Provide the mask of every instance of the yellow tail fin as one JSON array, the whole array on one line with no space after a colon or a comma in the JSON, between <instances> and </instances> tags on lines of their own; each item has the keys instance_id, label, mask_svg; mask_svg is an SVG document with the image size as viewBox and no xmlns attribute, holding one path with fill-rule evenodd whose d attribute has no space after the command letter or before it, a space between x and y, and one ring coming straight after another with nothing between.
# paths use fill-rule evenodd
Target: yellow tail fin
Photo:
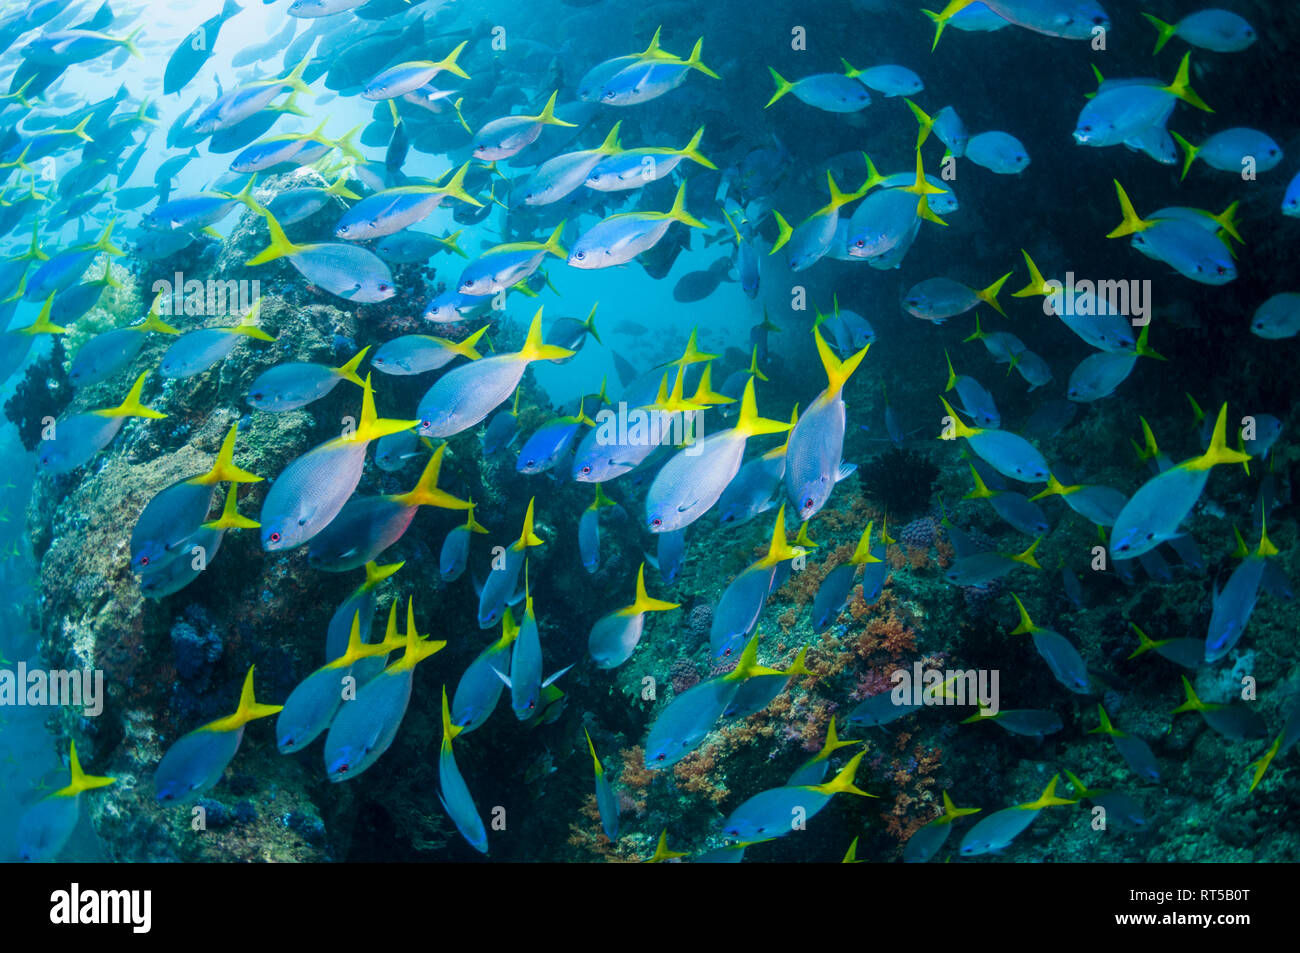
<instances>
[{"instance_id":1,"label":"yellow tail fin","mask_svg":"<svg viewBox=\"0 0 1300 953\"><path fill-rule=\"evenodd\" d=\"M149 375L150 371L145 371L137 378L127 396L122 403L116 407L96 410L91 413L106 417L141 417L153 419L159 419L166 418L167 414L159 412L143 405L140 400L144 381Z\"/></svg>"}]
</instances>

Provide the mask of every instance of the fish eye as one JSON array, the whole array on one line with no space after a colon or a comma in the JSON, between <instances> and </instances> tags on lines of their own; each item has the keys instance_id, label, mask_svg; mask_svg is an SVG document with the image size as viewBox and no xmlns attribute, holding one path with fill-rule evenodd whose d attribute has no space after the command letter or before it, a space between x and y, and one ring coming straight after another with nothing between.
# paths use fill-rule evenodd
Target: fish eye
<instances>
[{"instance_id":1,"label":"fish eye","mask_svg":"<svg viewBox=\"0 0 1300 953\"><path fill-rule=\"evenodd\" d=\"M651 520L651 525L657 527L662 525L662 520L657 517Z\"/></svg>"},{"instance_id":2,"label":"fish eye","mask_svg":"<svg viewBox=\"0 0 1300 953\"><path fill-rule=\"evenodd\" d=\"M612 90L604 92L604 98L609 100L613 99L615 95L613 91Z\"/></svg>"},{"instance_id":3,"label":"fish eye","mask_svg":"<svg viewBox=\"0 0 1300 953\"><path fill-rule=\"evenodd\" d=\"M860 239L855 242L855 247L861 248L865 246L865 240Z\"/></svg>"},{"instance_id":4,"label":"fish eye","mask_svg":"<svg viewBox=\"0 0 1300 953\"><path fill-rule=\"evenodd\" d=\"M531 460L526 461L525 466L530 468L535 466L535 461L530 459Z\"/></svg>"},{"instance_id":5,"label":"fish eye","mask_svg":"<svg viewBox=\"0 0 1300 953\"><path fill-rule=\"evenodd\" d=\"M583 260L585 257L585 252L581 251L576 251L574 257L579 260Z\"/></svg>"},{"instance_id":6,"label":"fish eye","mask_svg":"<svg viewBox=\"0 0 1300 953\"><path fill-rule=\"evenodd\" d=\"M422 423L422 428L427 429L431 427L431 422L425 419Z\"/></svg>"},{"instance_id":7,"label":"fish eye","mask_svg":"<svg viewBox=\"0 0 1300 953\"><path fill-rule=\"evenodd\" d=\"M585 475L590 474L592 468L588 465L586 465L581 468L581 472Z\"/></svg>"},{"instance_id":8,"label":"fish eye","mask_svg":"<svg viewBox=\"0 0 1300 953\"><path fill-rule=\"evenodd\" d=\"M140 562L142 566L147 566L149 563L149 556L142 556Z\"/></svg>"},{"instance_id":9,"label":"fish eye","mask_svg":"<svg viewBox=\"0 0 1300 953\"><path fill-rule=\"evenodd\" d=\"M662 761L666 758L665 754L661 753L661 754L657 755L655 760L658 761Z\"/></svg>"},{"instance_id":10,"label":"fish eye","mask_svg":"<svg viewBox=\"0 0 1300 953\"><path fill-rule=\"evenodd\" d=\"M274 543L279 542L281 538L281 534L278 532L272 532L269 537L269 540Z\"/></svg>"}]
</instances>

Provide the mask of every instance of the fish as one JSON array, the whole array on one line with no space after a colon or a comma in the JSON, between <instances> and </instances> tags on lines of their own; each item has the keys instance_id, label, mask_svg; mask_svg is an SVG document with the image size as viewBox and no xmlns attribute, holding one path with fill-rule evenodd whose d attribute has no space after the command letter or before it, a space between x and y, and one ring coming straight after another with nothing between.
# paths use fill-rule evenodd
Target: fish
<instances>
[{"instance_id":1,"label":"fish","mask_svg":"<svg viewBox=\"0 0 1300 953\"><path fill-rule=\"evenodd\" d=\"M1198 501L1207 483L1210 471L1216 465L1248 462L1249 457L1245 452L1229 450L1226 444L1226 403L1219 412L1209 446L1203 454L1169 467L1150 479L1130 497L1116 518L1110 534L1109 549L1113 560L1124 560L1136 558L1178 535L1180 525Z\"/></svg>"},{"instance_id":2,"label":"fish","mask_svg":"<svg viewBox=\"0 0 1300 953\"><path fill-rule=\"evenodd\" d=\"M498 673L510 667L510 657L519 629L509 608L502 613L502 636L480 652L463 673L454 692L450 710L451 723L465 732L473 731L482 725L495 709L505 686Z\"/></svg>"},{"instance_id":3,"label":"fish","mask_svg":"<svg viewBox=\"0 0 1300 953\"><path fill-rule=\"evenodd\" d=\"M357 589L353 590L334 612L328 623L325 644L324 661L329 662L341 656L346 652L349 639L351 622L354 616L359 616L361 642L370 643L372 620L378 604L377 590L380 584L400 570L405 562L382 565L369 562L364 568L364 581ZM364 659L354 667L363 671L370 660ZM395 628L396 622L395 616L392 622Z\"/></svg>"},{"instance_id":4,"label":"fish","mask_svg":"<svg viewBox=\"0 0 1300 953\"><path fill-rule=\"evenodd\" d=\"M301 408L328 395L339 382L346 380L362 388L365 384L355 372L369 350L367 346L342 365L334 368L319 364L296 362L277 365L260 375L250 386L247 398L250 405L259 410L274 412L281 412Z\"/></svg>"},{"instance_id":5,"label":"fish","mask_svg":"<svg viewBox=\"0 0 1300 953\"><path fill-rule=\"evenodd\" d=\"M439 557L439 574L443 582L450 583L459 578L467 566L470 543L472 533L487 534L488 530L474 519L474 503L470 499L466 507L467 515L465 523L450 530L444 540Z\"/></svg>"},{"instance_id":6,"label":"fish","mask_svg":"<svg viewBox=\"0 0 1300 953\"><path fill-rule=\"evenodd\" d=\"M1234 554L1243 560L1229 577L1222 590L1216 590L1212 603L1212 611L1205 643L1205 662L1214 663L1224 658L1237 645L1244 633L1255 607L1265 571L1267 557L1278 555L1278 549L1268 538L1266 526L1262 524L1259 545L1253 553L1248 550L1239 533L1237 533L1238 547Z\"/></svg>"},{"instance_id":7,"label":"fish","mask_svg":"<svg viewBox=\"0 0 1300 953\"><path fill-rule=\"evenodd\" d=\"M442 650L447 643L420 636L416 630L413 603L409 598L403 656L357 689L355 697L340 707L330 724L324 746L324 763L329 780L335 783L357 777L382 756L391 745L404 718L412 692L414 671L417 664Z\"/></svg>"},{"instance_id":8,"label":"fish","mask_svg":"<svg viewBox=\"0 0 1300 953\"><path fill-rule=\"evenodd\" d=\"M803 823L824 809L834 795L840 793L850 793L865 797L874 797L854 784L854 777L865 752L859 752L845 764L831 781L824 784L781 787L762 792L748 799L731 812L721 826L729 836L745 840L784 835L794 830L803 830Z\"/></svg>"},{"instance_id":9,"label":"fish","mask_svg":"<svg viewBox=\"0 0 1300 953\"><path fill-rule=\"evenodd\" d=\"M240 123L260 113L269 106L276 97L286 90L305 94L311 91L301 78L310 62L310 57L304 57L284 77L256 80L242 85L228 93L221 95L194 117L188 128L197 134L207 135L230 129Z\"/></svg>"},{"instance_id":10,"label":"fish","mask_svg":"<svg viewBox=\"0 0 1300 953\"><path fill-rule=\"evenodd\" d=\"M152 333L179 335L180 331L162 321L155 308L151 309L143 321L138 324L103 332L85 342L74 356L68 371L69 380L77 387L88 387L110 379L133 362L145 343L147 334Z\"/></svg>"},{"instance_id":11,"label":"fish","mask_svg":"<svg viewBox=\"0 0 1300 953\"><path fill-rule=\"evenodd\" d=\"M842 478L842 459L846 417L843 389L869 351L870 343L841 362L833 353L816 325L813 330L816 348L828 380L827 386L810 404L791 429L785 457L784 481L788 496L801 520L807 521L824 507L837 481Z\"/></svg>"},{"instance_id":12,"label":"fish","mask_svg":"<svg viewBox=\"0 0 1300 953\"><path fill-rule=\"evenodd\" d=\"M1055 774L1038 800L1021 804L992 813L979 821L967 832L960 845L959 852L962 856L975 856L1003 851L1034 822L1043 809L1052 806L1066 806L1078 803L1078 799L1067 799L1057 796L1055 790L1060 776Z\"/></svg>"},{"instance_id":13,"label":"fish","mask_svg":"<svg viewBox=\"0 0 1300 953\"><path fill-rule=\"evenodd\" d=\"M946 790L942 792L944 806L941 815L918 829L908 840L904 847L903 856L904 863L926 863L940 851L946 842L953 828L953 822L961 817L979 813L981 808L957 808Z\"/></svg>"},{"instance_id":14,"label":"fish","mask_svg":"<svg viewBox=\"0 0 1300 953\"><path fill-rule=\"evenodd\" d=\"M755 629L769 593L773 589L774 575L779 564L804 556L807 550L801 546L791 546L786 538L785 509L783 505L778 511L766 554L743 570L726 588L713 612L710 630L710 654L713 659L727 658L744 647L746 641Z\"/></svg>"},{"instance_id":15,"label":"fish","mask_svg":"<svg viewBox=\"0 0 1300 953\"><path fill-rule=\"evenodd\" d=\"M1015 137L1002 131L991 131L978 134L969 138L964 151L964 157L973 163L995 173L1005 175L1013 175L1021 173L1030 164L1031 159L1025 146Z\"/></svg>"},{"instance_id":16,"label":"fish","mask_svg":"<svg viewBox=\"0 0 1300 953\"><path fill-rule=\"evenodd\" d=\"M189 800L216 785L237 753L247 724L252 721L280 713L282 706L257 703L254 693L254 666L250 666L245 678L238 705L234 713L206 724L184 735L169 747L154 772L153 784L157 799L162 802L177 802Z\"/></svg>"},{"instance_id":17,"label":"fish","mask_svg":"<svg viewBox=\"0 0 1300 953\"><path fill-rule=\"evenodd\" d=\"M544 337L544 344L557 346L577 353L581 350L588 336L592 337L598 344L602 343L594 323L595 315L599 302L593 305L586 320L563 316L552 322ZM552 363L563 365L571 361L570 358L553 359Z\"/></svg>"},{"instance_id":18,"label":"fish","mask_svg":"<svg viewBox=\"0 0 1300 953\"><path fill-rule=\"evenodd\" d=\"M579 554L584 568L590 573L596 572L600 564L599 512L601 508L617 505L604 492L600 483L595 483L595 499L583 512L579 519L578 532Z\"/></svg>"},{"instance_id":19,"label":"fish","mask_svg":"<svg viewBox=\"0 0 1300 953\"><path fill-rule=\"evenodd\" d=\"M531 547L543 545L545 541L534 532L535 498L530 500L526 511L520 536L502 553L494 550L492 569L479 594L478 622L481 629L492 627L502 615L508 603L518 602L523 594L516 595L519 573L523 568L527 551Z\"/></svg>"},{"instance_id":20,"label":"fish","mask_svg":"<svg viewBox=\"0 0 1300 953\"><path fill-rule=\"evenodd\" d=\"M873 552L871 546L871 535L875 521L870 521L865 529L848 561L834 566L823 577L813 601L811 621L814 632L821 634L832 625L847 606L859 566L871 563L883 563L882 559Z\"/></svg>"},{"instance_id":21,"label":"fish","mask_svg":"<svg viewBox=\"0 0 1300 953\"><path fill-rule=\"evenodd\" d=\"M707 169L716 170L717 166L698 151L706 127L700 126L685 147L678 149L666 147L642 147L624 150L601 158L589 171L583 185L592 190L606 192L640 188L666 177L678 168L681 162L687 159Z\"/></svg>"},{"instance_id":22,"label":"fish","mask_svg":"<svg viewBox=\"0 0 1300 953\"><path fill-rule=\"evenodd\" d=\"M426 506L454 510L468 509L471 504L439 489L438 484L446 443L435 450L414 488L407 493L378 496L355 496L348 500L329 524L312 537L308 545L308 562L313 568L333 572L341 572L360 567L373 560L401 539L410 525L419 507Z\"/></svg>"},{"instance_id":23,"label":"fish","mask_svg":"<svg viewBox=\"0 0 1300 953\"><path fill-rule=\"evenodd\" d=\"M1185 155L1181 178L1185 179L1196 159L1200 159L1212 168L1238 175L1248 168L1260 173L1270 171L1278 166L1283 158L1283 150L1270 136L1258 130L1241 127L1236 127L1211 135L1199 146L1195 146L1177 133L1170 133Z\"/></svg>"},{"instance_id":24,"label":"fish","mask_svg":"<svg viewBox=\"0 0 1300 953\"><path fill-rule=\"evenodd\" d=\"M334 242L299 244L289 241L280 224L268 209L255 205L253 209L266 219L270 237L267 248L245 261L246 266L263 265L284 257L310 283L346 300L361 303L373 303L387 300L396 294L393 277L386 263L372 252L355 245Z\"/></svg>"},{"instance_id":25,"label":"fish","mask_svg":"<svg viewBox=\"0 0 1300 953\"><path fill-rule=\"evenodd\" d=\"M441 376L425 393L418 406L418 434L435 438L450 437L474 426L485 418L514 392L530 363L572 356L573 351L543 342L541 327L542 311L540 307L531 321L524 344L519 351L499 354L459 366Z\"/></svg>"},{"instance_id":26,"label":"fish","mask_svg":"<svg viewBox=\"0 0 1300 953\"><path fill-rule=\"evenodd\" d=\"M658 55L648 58L641 58L613 74L599 90L599 103L611 106L628 106L643 103L657 98L680 86L692 71L698 71L711 78L719 79L719 75L701 62L702 41L701 37L696 43L687 59L668 59Z\"/></svg>"},{"instance_id":27,"label":"fish","mask_svg":"<svg viewBox=\"0 0 1300 953\"><path fill-rule=\"evenodd\" d=\"M815 108L834 113L847 113L858 112L871 104L872 100L865 83L859 81L851 74L824 73L811 75L792 83L783 78L774 68L768 67L777 89L764 108L769 108L787 94L792 94L802 102Z\"/></svg>"},{"instance_id":28,"label":"fish","mask_svg":"<svg viewBox=\"0 0 1300 953\"><path fill-rule=\"evenodd\" d=\"M526 474L537 474L552 469L569 451L582 426L595 427L595 422L585 414L581 405L576 415L556 417L543 424L526 439L517 456L516 471Z\"/></svg>"},{"instance_id":29,"label":"fish","mask_svg":"<svg viewBox=\"0 0 1300 953\"><path fill-rule=\"evenodd\" d=\"M777 675L779 671L757 664L757 645L760 635L756 632L747 644L734 669L729 673L702 681L678 694L655 715L643 747L645 767L656 770L671 767L700 745L719 719L741 684L746 680L761 675Z\"/></svg>"},{"instance_id":30,"label":"fish","mask_svg":"<svg viewBox=\"0 0 1300 953\"><path fill-rule=\"evenodd\" d=\"M1300 332L1300 293L1280 293L1270 297L1255 310L1251 324L1251 332L1259 337L1270 340L1277 340L1293 337Z\"/></svg>"},{"instance_id":31,"label":"fish","mask_svg":"<svg viewBox=\"0 0 1300 953\"><path fill-rule=\"evenodd\" d=\"M795 770L787 780L785 786L790 787L820 784L824 781L826 773L830 765L830 757L836 750L861 744L861 740L840 740L837 733L836 721L833 717L828 724L825 739L819 751Z\"/></svg>"},{"instance_id":32,"label":"fish","mask_svg":"<svg viewBox=\"0 0 1300 953\"><path fill-rule=\"evenodd\" d=\"M389 100L416 91L428 85L440 73L445 71L467 80L471 78L458 63L459 57L469 42L465 41L457 45L450 54L438 61L406 61L386 68L373 76L360 93L361 98L374 101Z\"/></svg>"},{"instance_id":33,"label":"fish","mask_svg":"<svg viewBox=\"0 0 1300 953\"><path fill-rule=\"evenodd\" d=\"M632 604L603 616L594 623L588 635L588 651L598 668L605 669L617 668L630 658L643 634L646 613L669 611L680 608L680 604L651 598L646 591L644 582L645 566L643 561L638 571L635 597Z\"/></svg>"},{"instance_id":34,"label":"fish","mask_svg":"<svg viewBox=\"0 0 1300 953\"><path fill-rule=\"evenodd\" d=\"M98 451L108 446L118 434L127 418L164 419L167 415L141 403L143 385L150 372L146 370L138 377L122 403L116 406L73 415L46 428L49 436L43 436L36 450L38 469L52 475L70 472L89 462Z\"/></svg>"},{"instance_id":35,"label":"fish","mask_svg":"<svg viewBox=\"0 0 1300 953\"><path fill-rule=\"evenodd\" d=\"M168 95L178 92L194 79L212 54L224 23L243 9L235 0L224 0L221 11L203 22L179 42L167 62L163 75L163 94Z\"/></svg>"},{"instance_id":36,"label":"fish","mask_svg":"<svg viewBox=\"0 0 1300 953\"><path fill-rule=\"evenodd\" d=\"M405 185L377 191L349 208L339 219L334 229L334 237L352 242L390 236L427 218L449 197L478 208L484 204L465 191L464 181L470 164L466 163L451 173L445 184Z\"/></svg>"},{"instance_id":37,"label":"fish","mask_svg":"<svg viewBox=\"0 0 1300 953\"><path fill-rule=\"evenodd\" d=\"M484 162L493 162L512 157L537 140L546 125L576 128L576 124L559 119L554 112L558 90L551 94L541 113L537 115L506 116L490 121L474 133L472 147L473 157Z\"/></svg>"},{"instance_id":38,"label":"fish","mask_svg":"<svg viewBox=\"0 0 1300 953\"><path fill-rule=\"evenodd\" d=\"M1062 731L1063 725L1060 716L1051 711L1038 709L1005 709L995 712L982 707L977 713L962 721L963 724L990 722L995 723L1010 733L1035 738L1040 738Z\"/></svg>"},{"instance_id":39,"label":"fish","mask_svg":"<svg viewBox=\"0 0 1300 953\"><path fill-rule=\"evenodd\" d=\"M85 792L109 786L115 783L117 778L89 775L83 771L76 751L75 740L69 746L69 780L67 785L50 793L23 812L18 819L15 834L19 859L28 862L53 861L62 851L76 828L80 814L80 795Z\"/></svg>"},{"instance_id":40,"label":"fish","mask_svg":"<svg viewBox=\"0 0 1300 953\"><path fill-rule=\"evenodd\" d=\"M405 639L366 644L362 641L360 629L360 609L353 616L347 647L343 654L315 671L295 687L286 700L278 715L275 729L277 747L283 755L304 749L327 729L345 700L355 700L356 682L353 665L361 659L384 655L403 646Z\"/></svg>"},{"instance_id":41,"label":"fish","mask_svg":"<svg viewBox=\"0 0 1300 953\"><path fill-rule=\"evenodd\" d=\"M856 79L865 86L882 94L887 98L915 95L924 89L924 83L916 73L907 67L895 64L889 64L859 69L853 67L846 61L840 58L846 70L846 75Z\"/></svg>"},{"instance_id":42,"label":"fish","mask_svg":"<svg viewBox=\"0 0 1300 953\"><path fill-rule=\"evenodd\" d=\"M1239 52L1253 45L1257 38L1257 33L1250 23L1238 14L1223 9L1208 9L1191 13L1172 24L1145 12L1141 14L1157 30L1157 39L1153 53L1159 53L1170 40L1176 37L1193 46L1221 53Z\"/></svg>"},{"instance_id":43,"label":"fish","mask_svg":"<svg viewBox=\"0 0 1300 953\"><path fill-rule=\"evenodd\" d=\"M487 833L470 792L455 759L452 742L465 728L451 724L445 686L442 691L442 738L440 746L438 766L439 786L439 801L464 839L476 850L486 855L488 851Z\"/></svg>"},{"instance_id":44,"label":"fish","mask_svg":"<svg viewBox=\"0 0 1300 953\"><path fill-rule=\"evenodd\" d=\"M668 212L634 212L620 213L604 219L586 231L576 240L567 256L567 263L572 267L583 269L607 268L626 263L655 246L675 221L694 228L706 228L705 224L690 214L685 207L686 183L681 183L672 206Z\"/></svg>"},{"instance_id":45,"label":"fish","mask_svg":"<svg viewBox=\"0 0 1300 953\"><path fill-rule=\"evenodd\" d=\"M233 455L238 429L237 422L227 432L213 465L203 473L172 484L154 496L145 507L135 524L130 537L130 567L133 573L155 568L184 553L184 546L207 519L215 486L223 481L236 484L261 482L262 478L233 464Z\"/></svg>"},{"instance_id":46,"label":"fish","mask_svg":"<svg viewBox=\"0 0 1300 953\"><path fill-rule=\"evenodd\" d=\"M550 254L563 259L569 256L560 243L566 222L561 222L545 242L527 241L498 245L485 251L463 270L457 286L458 293L467 296L483 296L496 294L527 279L537 271L545 257Z\"/></svg>"},{"instance_id":47,"label":"fish","mask_svg":"<svg viewBox=\"0 0 1300 953\"><path fill-rule=\"evenodd\" d=\"M619 834L619 802L607 777L603 766L597 754L589 733L584 729L594 766L597 807L604 835L611 841L617 841Z\"/></svg>"},{"instance_id":48,"label":"fish","mask_svg":"<svg viewBox=\"0 0 1300 953\"><path fill-rule=\"evenodd\" d=\"M944 277L929 279L913 286L904 296L903 308L915 317L941 324L949 318L961 315L984 303L1005 316L1005 312L997 299L998 294L1012 273L1007 273L985 289L976 289Z\"/></svg>"},{"instance_id":49,"label":"fish","mask_svg":"<svg viewBox=\"0 0 1300 953\"><path fill-rule=\"evenodd\" d=\"M1087 485L1077 484L1065 487L1054 475L1049 474L1047 488L1029 499L1033 501L1053 496L1060 496L1070 508L1096 525L1104 527L1113 526L1128 499L1121 491L1101 485Z\"/></svg>"},{"instance_id":50,"label":"fish","mask_svg":"<svg viewBox=\"0 0 1300 953\"><path fill-rule=\"evenodd\" d=\"M1227 739L1237 742L1262 739L1268 735L1268 725L1257 712L1243 704L1214 704L1199 700L1187 676L1182 674L1181 679L1186 699L1185 703L1172 711L1172 715L1195 710L1200 713L1206 725Z\"/></svg>"},{"instance_id":51,"label":"fish","mask_svg":"<svg viewBox=\"0 0 1300 953\"><path fill-rule=\"evenodd\" d=\"M973 452L1002 475L1025 482L1044 482L1049 474L1049 468L1041 453L1031 444L1019 435L999 429L972 428L964 423L944 398L939 397L948 415L944 422L946 431L940 439L965 439Z\"/></svg>"},{"instance_id":52,"label":"fish","mask_svg":"<svg viewBox=\"0 0 1300 953\"><path fill-rule=\"evenodd\" d=\"M363 384L363 402L360 422L350 432L321 444L291 462L273 483L263 502L260 518L262 547L268 552L292 549L307 543L330 524L342 509L360 481L368 445L383 436L409 429L416 425L416 421L379 418L376 412L370 379L368 374Z\"/></svg>"},{"instance_id":53,"label":"fish","mask_svg":"<svg viewBox=\"0 0 1300 953\"><path fill-rule=\"evenodd\" d=\"M163 356L159 366L160 373L166 378L181 379L191 377L203 372L226 358L240 342L246 339L274 342L275 338L258 326L261 309L260 296L236 326L205 328L180 335Z\"/></svg>"},{"instance_id":54,"label":"fish","mask_svg":"<svg viewBox=\"0 0 1300 953\"><path fill-rule=\"evenodd\" d=\"M1037 650L1057 680L1070 691L1079 694L1091 694L1091 686L1086 665L1076 649L1065 637L1051 629L1035 625L1032 621L1019 597L1011 593L1020 614L1020 624L1009 633L1015 635L1026 634L1031 635Z\"/></svg>"},{"instance_id":55,"label":"fish","mask_svg":"<svg viewBox=\"0 0 1300 953\"><path fill-rule=\"evenodd\" d=\"M1108 734L1131 771L1138 776L1147 780L1158 781L1160 777L1159 767L1155 757L1148 744L1140 737L1121 731L1113 726L1103 706L1099 702L1098 707L1100 726L1089 730L1089 734Z\"/></svg>"},{"instance_id":56,"label":"fish","mask_svg":"<svg viewBox=\"0 0 1300 953\"><path fill-rule=\"evenodd\" d=\"M686 527L712 508L740 468L747 439L751 436L785 432L791 429L790 424L759 417L755 403L753 377L746 385L737 424L731 429L710 435L670 457L654 478L646 497L646 525L651 533L671 532Z\"/></svg>"},{"instance_id":57,"label":"fish","mask_svg":"<svg viewBox=\"0 0 1300 953\"><path fill-rule=\"evenodd\" d=\"M529 177L523 188L523 203L530 206L542 206L552 204L561 200L583 186L591 173L606 157L617 155L622 151L618 138L620 122L616 122L601 145L594 149L582 150L551 157L541 164Z\"/></svg>"},{"instance_id":58,"label":"fish","mask_svg":"<svg viewBox=\"0 0 1300 953\"><path fill-rule=\"evenodd\" d=\"M379 347L372 359L372 366L383 373L400 376L415 375L439 369L459 357L464 357L470 361L478 360L483 356L475 347L488 329L488 324L459 342L436 336L414 334L402 335L391 339Z\"/></svg>"}]
</instances>

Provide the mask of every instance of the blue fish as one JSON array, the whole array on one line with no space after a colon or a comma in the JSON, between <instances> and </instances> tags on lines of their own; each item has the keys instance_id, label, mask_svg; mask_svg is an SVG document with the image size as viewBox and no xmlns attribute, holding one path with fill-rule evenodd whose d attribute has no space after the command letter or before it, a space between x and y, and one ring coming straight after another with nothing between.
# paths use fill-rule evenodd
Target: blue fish
<instances>
[{"instance_id":1,"label":"blue fish","mask_svg":"<svg viewBox=\"0 0 1300 953\"><path fill-rule=\"evenodd\" d=\"M258 703L254 696L254 667L250 667L245 678L238 706L233 714L209 723L183 736L169 747L155 771L154 784L158 800L168 802L188 799L212 787L220 781L228 765L238 751L246 725L251 721L279 713L282 707Z\"/></svg>"}]
</instances>

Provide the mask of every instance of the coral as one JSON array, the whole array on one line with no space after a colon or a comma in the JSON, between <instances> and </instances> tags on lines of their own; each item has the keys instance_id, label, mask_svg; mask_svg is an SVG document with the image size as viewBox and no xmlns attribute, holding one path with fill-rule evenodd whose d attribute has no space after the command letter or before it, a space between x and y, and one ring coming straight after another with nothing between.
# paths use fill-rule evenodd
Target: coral
<instances>
[{"instance_id":1,"label":"coral","mask_svg":"<svg viewBox=\"0 0 1300 953\"><path fill-rule=\"evenodd\" d=\"M689 659L679 658L673 662L670 672L671 685L675 693L680 694L696 684L701 680L694 664Z\"/></svg>"},{"instance_id":2,"label":"coral","mask_svg":"<svg viewBox=\"0 0 1300 953\"><path fill-rule=\"evenodd\" d=\"M30 452L42 441L47 419L59 419L73 396L73 389L64 367L64 345L59 335L53 335L50 353L44 358L33 362L15 388L13 395L4 404L5 417L16 425L22 445Z\"/></svg>"}]
</instances>

